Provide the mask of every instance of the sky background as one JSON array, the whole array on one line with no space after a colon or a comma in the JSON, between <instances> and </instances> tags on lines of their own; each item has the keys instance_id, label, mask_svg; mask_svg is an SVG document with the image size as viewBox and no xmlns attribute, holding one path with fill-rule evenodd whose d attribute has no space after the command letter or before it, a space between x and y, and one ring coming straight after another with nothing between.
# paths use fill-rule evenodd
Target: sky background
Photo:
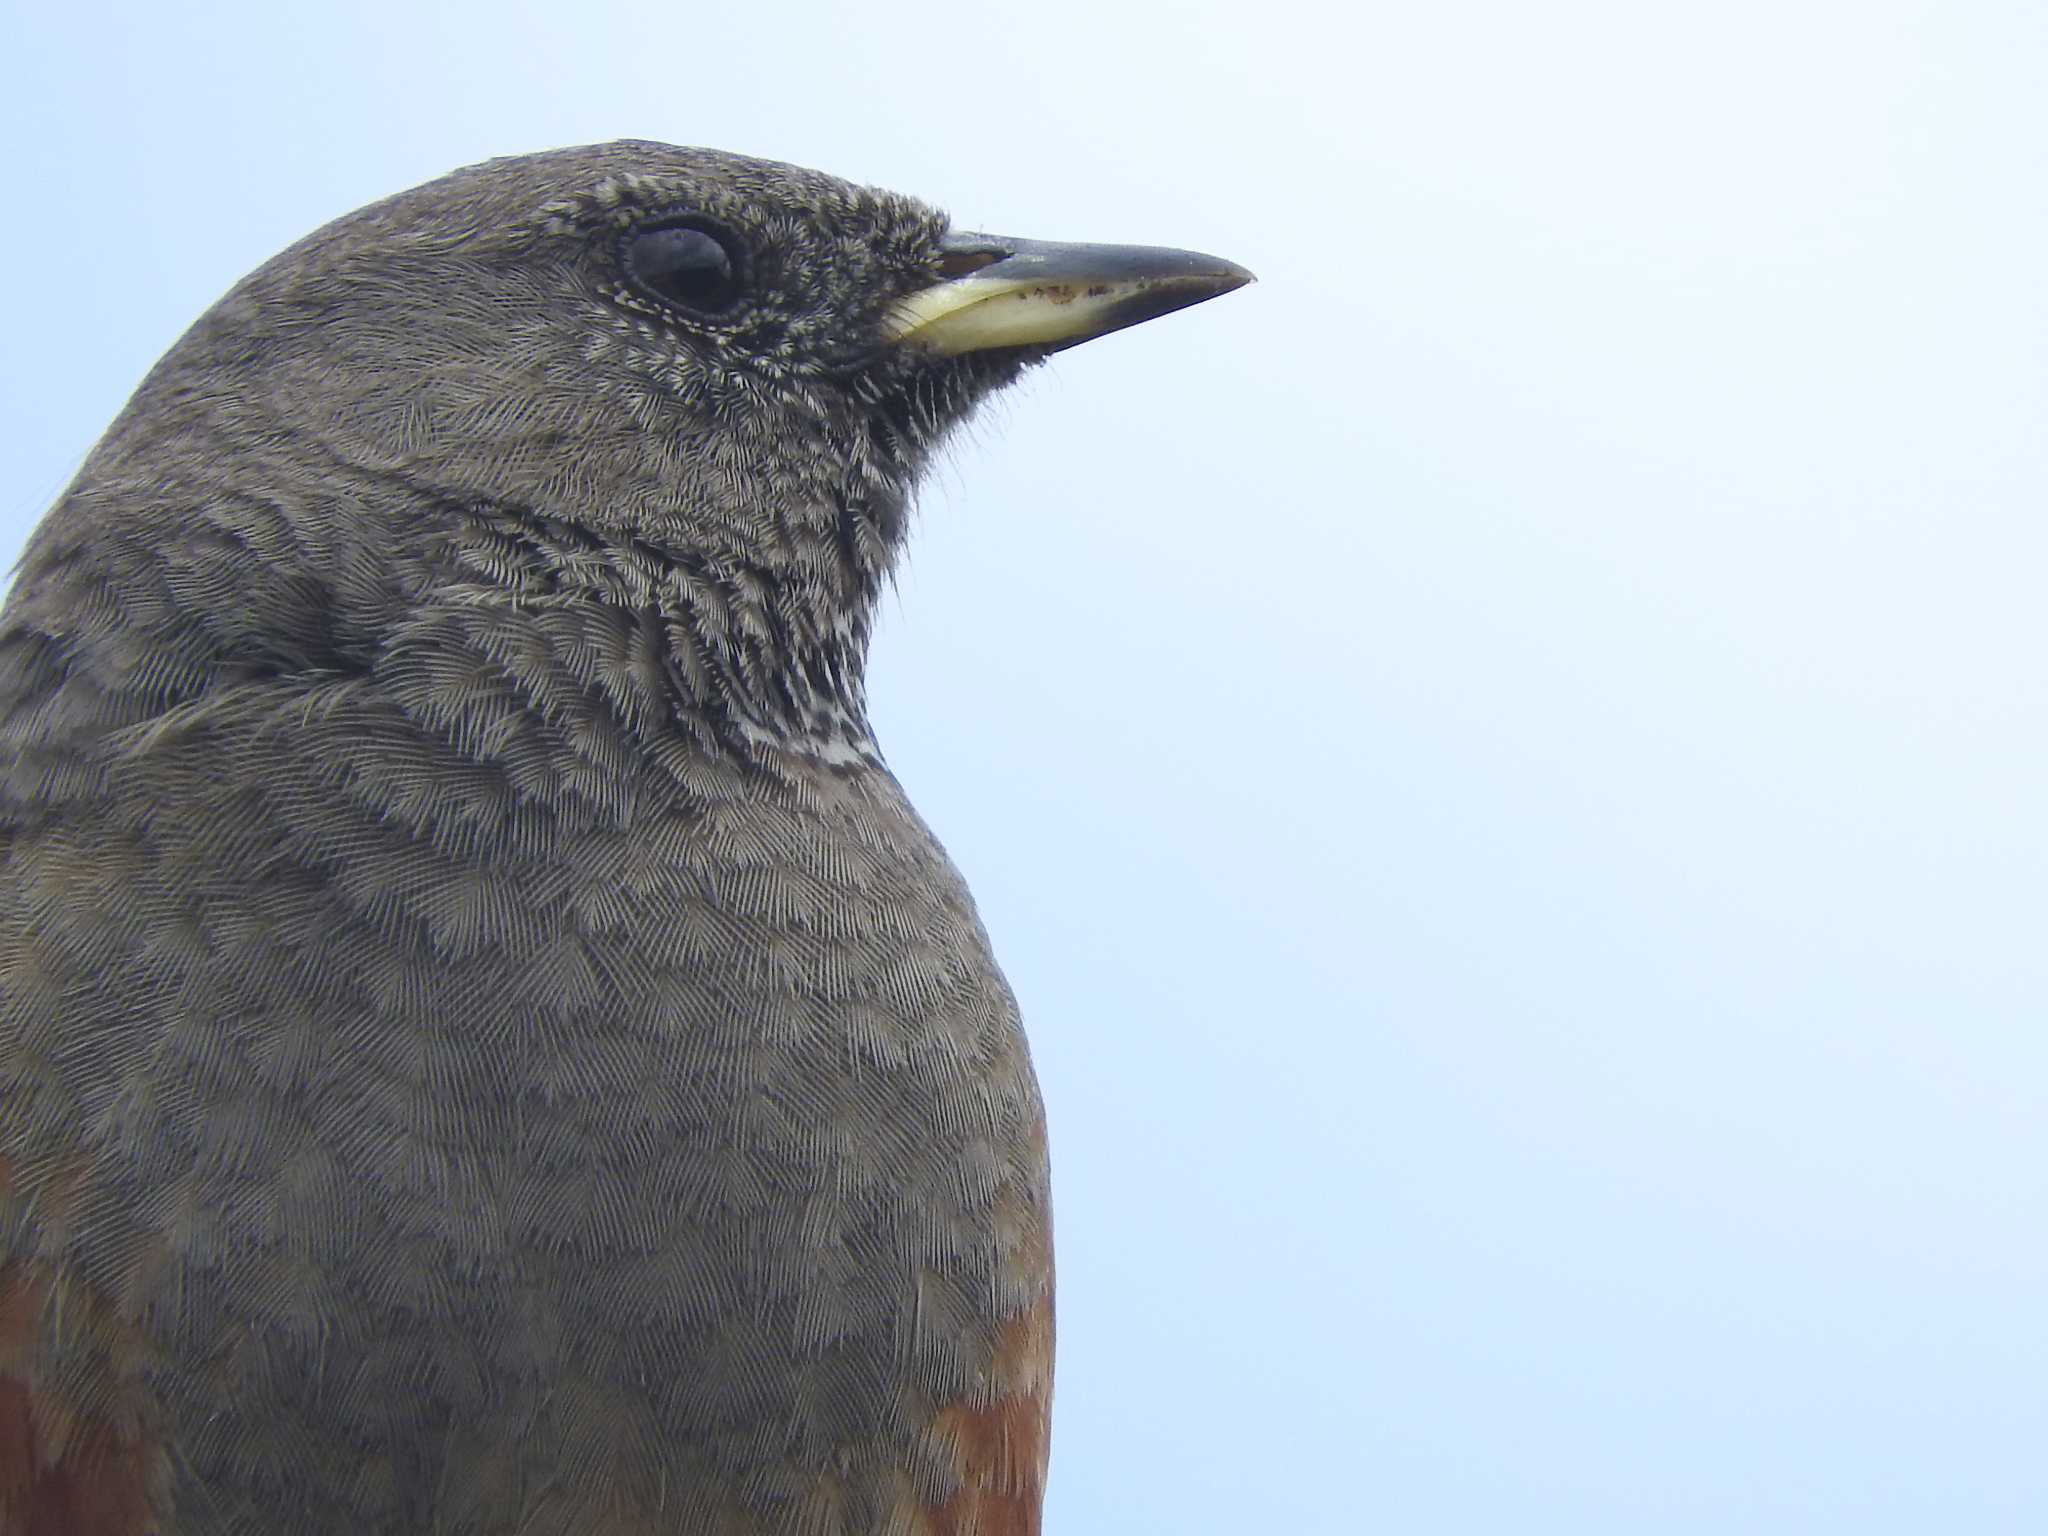
<instances>
[{"instance_id":1,"label":"sky background","mask_svg":"<svg viewBox=\"0 0 2048 1536\"><path fill-rule=\"evenodd\" d=\"M979 420L934 480L871 667L876 723L893 766L968 875L1031 1026L1055 1135L1062 1340L1049 1533L2037 1532L2048 1528L2048 542L2048 8L2035 3L1476 3L1142 7L573 5L63 6L8 0L0 113L10 172L0 545L11 555L150 363L236 277L311 227L382 195L483 157L624 135L700 143L800 162L940 201L968 228L1206 248L1256 269L1259 286L1064 355Z\"/></svg>"}]
</instances>

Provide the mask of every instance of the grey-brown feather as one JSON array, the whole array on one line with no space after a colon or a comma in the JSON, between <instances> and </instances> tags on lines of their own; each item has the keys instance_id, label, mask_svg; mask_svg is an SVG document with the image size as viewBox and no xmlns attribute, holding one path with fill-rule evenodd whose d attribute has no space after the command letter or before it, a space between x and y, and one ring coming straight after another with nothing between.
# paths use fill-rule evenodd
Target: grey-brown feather
<instances>
[{"instance_id":1,"label":"grey-brown feather","mask_svg":"<svg viewBox=\"0 0 2048 1536\"><path fill-rule=\"evenodd\" d=\"M1042 1117L1015 1008L960 880L876 754L860 689L869 625L926 454L1018 361L917 365L861 352L884 306L928 275L943 219L918 205L779 166L640 144L486 165L339 222L238 286L158 367L31 542L0 629L0 1154L13 1173L0 1213L5 1260L36 1259L140 1329L134 1347L84 1343L56 1296L13 1367L77 1405L170 1447L168 1533L586 1531L867 1532L954 1491L934 1414L983 1392L998 1332L1049 1287ZM649 208L683 203L735 222L772 258L775 304L732 332L683 333L618 292L611 232Z\"/></svg>"}]
</instances>

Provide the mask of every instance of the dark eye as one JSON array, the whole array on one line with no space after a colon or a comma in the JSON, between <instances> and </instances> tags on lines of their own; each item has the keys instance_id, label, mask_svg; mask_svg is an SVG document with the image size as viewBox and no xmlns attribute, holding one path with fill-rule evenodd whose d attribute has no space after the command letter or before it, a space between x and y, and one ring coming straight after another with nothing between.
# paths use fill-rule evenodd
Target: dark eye
<instances>
[{"instance_id":1,"label":"dark eye","mask_svg":"<svg viewBox=\"0 0 2048 1536\"><path fill-rule=\"evenodd\" d=\"M625 267L635 286L645 294L664 303L700 313L715 313L730 307L740 293L742 277L737 244L729 235L698 224L678 224L641 229L628 237L624 249Z\"/></svg>"}]
</instances>

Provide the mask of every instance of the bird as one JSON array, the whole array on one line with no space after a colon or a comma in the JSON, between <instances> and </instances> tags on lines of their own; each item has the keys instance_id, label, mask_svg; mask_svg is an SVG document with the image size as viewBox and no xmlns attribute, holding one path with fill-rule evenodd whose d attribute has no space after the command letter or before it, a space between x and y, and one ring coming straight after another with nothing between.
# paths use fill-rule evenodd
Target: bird
<instances>
[{"instance_id":1,"label":"bird","mask_svg":"<svg viewBox=\"0 0 2048 1536\"><path fill-rule=\"evenodd\" d=\"M6 1536L656 1536L1019 1536L1040 1531L1049 1444L1055 1304L1046 1121L1017 1007L963 880L887 768L864 701L868 643L927 465L974 408L1054 352L1241 287L1244 268L1190 251L1013 240L958 229L928 204L789 165L704 149L624 141L486 161L356 211L288 248L230 289L157 363L29 539L0 619L0 1524Z\"/></svg>"}]
</instances>

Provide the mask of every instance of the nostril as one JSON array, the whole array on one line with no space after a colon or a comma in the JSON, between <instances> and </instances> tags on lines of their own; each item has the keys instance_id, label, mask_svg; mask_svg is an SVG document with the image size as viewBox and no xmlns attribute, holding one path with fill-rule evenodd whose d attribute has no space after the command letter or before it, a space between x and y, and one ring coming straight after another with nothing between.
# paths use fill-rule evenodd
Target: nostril
<instances>
[{"instance_id":1,"label":"nostril","mask_svg":"<svg viewBox=\"0 0 2048 1536\"><path fill-rule=\"evenodd\" d=\"M992 247L952 249L942 253L937 265L941 276L948 280L963 277L1003 259L1008 253Z\"/></svg>"}]
</instances>

